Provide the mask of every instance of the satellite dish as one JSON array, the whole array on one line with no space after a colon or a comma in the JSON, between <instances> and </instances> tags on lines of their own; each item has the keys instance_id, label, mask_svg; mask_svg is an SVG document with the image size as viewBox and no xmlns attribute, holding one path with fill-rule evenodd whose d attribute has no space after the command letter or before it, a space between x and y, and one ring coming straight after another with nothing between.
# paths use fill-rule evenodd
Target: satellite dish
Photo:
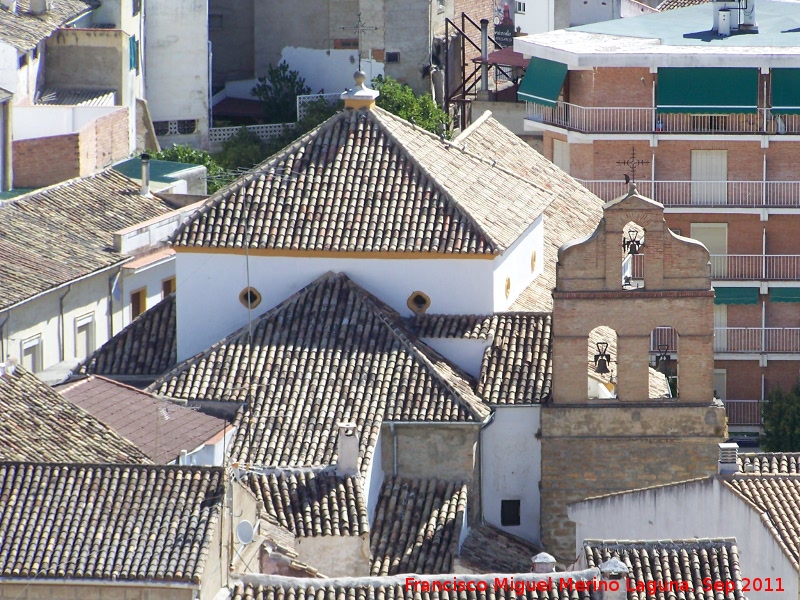
<instances>
[{"instance_id":1,"label":"satellite dish","mask_svg":"<svg viewBox=\"0 0 800 600\"><path fill-rule=\"evenodd\" d=\"M254 538L254 526L250 522L246 520L242 520L236 527L236 535L239 542L246 545L252 542Z\"/></svg>"}]
</instances>

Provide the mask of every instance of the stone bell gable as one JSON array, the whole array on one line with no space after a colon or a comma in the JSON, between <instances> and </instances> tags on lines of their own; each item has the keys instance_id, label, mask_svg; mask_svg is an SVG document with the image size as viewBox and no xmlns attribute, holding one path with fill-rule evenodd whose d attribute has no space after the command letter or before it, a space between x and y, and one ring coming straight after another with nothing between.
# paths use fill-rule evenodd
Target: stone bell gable
<instances>
[{"instance_id":1,"label":"stone bell gable","mask_svg":"<svg viewBox=\"0 0 800 600\"><path fill-rule=\"evenodd\" d=\"M675 234L665 225L663 205L638 195L634 184L627 195L605 205L603 218L594 232L586 239L565 245L559 250L553 314L554 348L554 403L583 403L588 399L585 378L587 341L593 329L602 325L616 332L616 401L645 401L650 399L651 334L655 330L674 329L676 367L680 402L709 405L713 398L713 295L708 250L699 242Z\"/></svg>"}]
</instances>

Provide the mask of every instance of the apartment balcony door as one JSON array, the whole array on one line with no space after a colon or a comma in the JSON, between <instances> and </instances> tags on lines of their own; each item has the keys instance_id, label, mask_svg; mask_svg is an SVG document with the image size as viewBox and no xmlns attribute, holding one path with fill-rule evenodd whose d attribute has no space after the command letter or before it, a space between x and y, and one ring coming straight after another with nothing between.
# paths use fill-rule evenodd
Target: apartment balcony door
<instances>
[{"instance_id":1,"label":"apartment balcony door","mask_svg":"<svg viewBox=\"0 0 800 600\"><path fill-rule=\"evenodd\" d=\"M713 381L715 397L723 400L727 400L727 369L714 369Z\"/></svg>"},{"instance_id":2,"label":"apartment balcony door","mask_svg":"<svg viewBox=\"0 0 800 600\"><path fill-rule=\"evenodd\" d=\"M727 205L727 150L691 150L691 204L706 205Z\"/></svg>"},{"instance_id":3,"label":"apartment balcony door","mask_svg":"<svg viewBox=\"0 0 800 600\"><path fill-rule=\"evenodd\" d=\"M554 139L553 142L553 163L567 174L570 174L570 147L568 142Z\"/></svg>"},{"instance_id":4,"label":"apartment balcony door","mask_svg":"<svg viewBox=\"0 0 800 600\"><path fill-rule=\"evenodd\" d=\"M719 278L724 278L727 274L727 223L691 223L690 237L703 243L706 247L711 255L712 271L714 277Z\"/></svg>"},{"instance_id":5,"label":"apartment balcony door","mask_svg":"<svg viewBox=\"0 0 800 600\"><path fill-rule=\"evenodd\" d=\"M727 337L727 305L714 305L714 325L715 331L714 348L715 352L724 352L728 350Z\"/></svg>"}]
</instances>

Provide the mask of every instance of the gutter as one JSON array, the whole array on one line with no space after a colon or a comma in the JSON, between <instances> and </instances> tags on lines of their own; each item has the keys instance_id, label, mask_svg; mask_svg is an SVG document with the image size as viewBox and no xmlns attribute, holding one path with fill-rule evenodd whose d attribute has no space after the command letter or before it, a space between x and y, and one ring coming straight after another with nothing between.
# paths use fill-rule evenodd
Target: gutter
<instances>
[{"instance_id":1,"label":"gutter","mask_svg":"<svg viewBox=\"0 0 800 600\"><path fill-rule=\"evenodd\" d=\"M5 340L4 335L4 330L5 326L10 319L10 310L8 310L6 316L6 317L0 325L0 360L2 360L6 355L4 340Z\"/></svg>"},{"instance_id":2,"label":"gutter","mask_svg":"<svg viewBox=\"0 0 800 600\"><path fill-rule=\"evenodd\" d=\"M59 362L65 361L65 335L64 300L71 291L71 282L67 287L67 289L65 293L59 297L59 335Z\"/></svg>"}]
</instances>

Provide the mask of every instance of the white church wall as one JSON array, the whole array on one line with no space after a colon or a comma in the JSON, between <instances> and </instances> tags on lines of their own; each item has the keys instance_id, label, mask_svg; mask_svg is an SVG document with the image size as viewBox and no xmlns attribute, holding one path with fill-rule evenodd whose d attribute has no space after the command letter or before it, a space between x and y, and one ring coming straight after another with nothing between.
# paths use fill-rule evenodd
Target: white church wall
<instances>
[{"instance_id":1,"label":"white church wall","mask_svg":"<svg viewBox=\"0 0 800 600\"><path fill-rule=\"evenodd\" d=\"M481 259L375 259L323 257L249 256L250 283L262 296L262 301L251 313L256 318L329 271L344 272L355 282L406 317L413 314L406 304L413 292L421 291L431 299L428 313L455 314L491 314L494 308L492 285L494 261ZM244 255L236 254L183 252L179 251L177 257L177 297L178 359L182 360L200 351L247 324L249 311L239 302L239 294L247 285L247 260Z\"/></svg>"},{"instance_id":2,"label":"white church wall","mask_svg":"<svg viewBox=\"0 0 800 600\"><path fill-rule=\"evenodd\" d=\"M494 274L494 301L493 312L499 312L506 311L523 291L529 286L531 282L543 272L544 248L544 217L540 215L505 253L497 259Z\"/></svg>"},{"instance_id":3,"label":"white church wall","mask_svg":"<svg viewBox=\"0 0 800 600\"><path fill-rule=\"evenodd\" d=\"M541 441L535 436L540 429L540 405L521 406L496 406L493 421L482 430L480 451L481 461L481 493L484 521L502 530L535 543L540 543L540 498L539 483L541 479ZM504 526L501 520L501 506L503 500L520 500L520 524L515 526Z\"/></svg>"},{"instance_id":4,"label":"white church wall","mask_svg":"<svg viewBox=\"0 0 800 600\"><path fill-rule=\"evenodd\" d=\"M455 338L419 338L425 343L446 358L457 365L473 377L478 377L484 353L486 349L491 343L490 339L482 340Z\"/></svg>"},{"instance_id":5,"label":"white church wall","mask_svg":"<svg viewBox=\"0 0 800 600\"><path fill-rule=\"evenodd\" d=\"M587 539L608 539L649 540L735 537L739 545L742 577L766 579L771 578L775 588L775 577L781 577L785 593L750 590L746 595L752 600L767 600L771 598L798 598L798 575L782 551L778 543L766 528L758 511L751 508L716 478L709 479L653 488L581 502L569 507L569 518L576 522L576 553L582 552L582 542Z\"/></svg>"}]
</instances>

